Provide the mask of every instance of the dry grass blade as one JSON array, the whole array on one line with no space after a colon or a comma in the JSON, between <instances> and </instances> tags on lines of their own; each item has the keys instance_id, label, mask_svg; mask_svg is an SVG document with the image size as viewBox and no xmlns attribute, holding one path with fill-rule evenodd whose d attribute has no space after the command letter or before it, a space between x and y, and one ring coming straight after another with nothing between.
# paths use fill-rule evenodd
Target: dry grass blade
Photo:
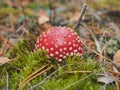
<instances>
[{"instance_id":1,"label":"dry grass blade","mask_svg":"<svg viewBox=\"0 0 120 90\"><path fill-rule=\"evenodd\" d=\"M109 73L113 74L114 75L120 75L120 72L109 71Z\"/></svg>"},{"instance_id":2,"label":"dry grass blade","mask_svg":"<svg viewBox=\"0 0 120 90\"><path fill-rule=\"evenodd\" d=\"M115 85L114 90L120 90L118 81L114 75L110 73L110 74L114 80L115 81Z\"/></svg>"},{"instance_id":3,"label":"dry grass blade","mask_svg":"<svg viewBox=\"0 0 120 90\"><path fill-rule=\"evenodd\" d=\"M101 47L100 43L97 39L91 29L90 32L95 42L97 47L97 50L100 54L101 52Z\"/></svg>"},{"instance_id":4,"label":"dry grass blade","mask_svg":"<svg viewBox=\"0 0 120 90\"><path fill-rule=\"evenodd\" d=\"M9 16L11 20L10 21L11 31L14 32L15 31L14 22L14 18L13 14L10 13Z\"/></svg>"},{"instance_id":5,"label":"dry grass blade","mask_svg":"<svg viewBox=\"0 0 120 90\"><path fill-rule=\"evenodd\" d=\"M21 28L28 36L29 32L24 26L21 26Z\"/></svg>"},{"instance_id":6,"label":"dry grass blade","mask_svg":"<svg viewBox=\"0 0 120 90\"><path fill-rule=\"evenodd\" d=\"M45 65L36 71L34 72L21 82L20 81L20 86L23 84L33 76L35 75L47 66L49 66L47 65L49 64Z\"/></svg>"},{"instance_id":7,"label":"dry grass blade","mask_svg":"<svg viewBox=\"0 0 120 90\"><path fill-rule=\"evenodd\" d=\"M11 60L6 57L0 57L0 66L1 66L6 63L10 62Z\"/></svg>"},{"instance_id":8,"label":"dry grass blade","mask_svg":"<svg viewBox=\"0 0 120 90\"><path fill-rule=\"evenodd\" d=\"M36 71L34 72L21 82L21 84L22 84L33 76L35 75L47 66L49 66L47 65L49 64L45 65Z\"/></svg>"},{"instance_id":9,"label":"dry grass blade","mask_svg":"<svg viewBox=\"0 0 120 90\"><path fill-rule=\"evenodd\" d=\"M115 64L112 60L102 55L96 51L86 46L86 45L83 41L83 44L86 48L87 50L92 52L99 56L100 57L106 60L107 61L113 63L111 64Z\"/></svg>"},{"instance_id":10,"label":"dry grass blade","mask_svg":"<svg viewBox=\"0 0 120 90\"><path fill-rule=\"evenodd\" d=\"M110 25L120 36L120 30L115 23L111 22L113 23L110 23Z\"/></svg>"},{"instance_id":11,"label":"dry grass blade","mask_svg":"<svg viewBox=\"0 0 120 90\"><path fill-rule=\"evenodd\" d=\"M42 84L49 78L60 70L68 66L71 66L75 64L66 64L68 65L63 65L63 66L59 68L49 75L47 77L37 84L33 86L32 85L32 89L34 89L41 85ZM27 89L30 90L31 90L31 88Z\"/></svg>"},{"instance_id":12,"label":"dry grass blade","mask_svg":"<svg viewBox=\"0 0 120 90\"><path fill-rule=\"evenodd\" d=\"M82 73L91 73L93 71L70 71L67 73L71 74Z\"/></svg>"},{"instance_id":13,"label":"dry grass blade","mask_svg":"<svg viewBox=\"0 0 120 90\"><path fill-rule=\"evenodd\" d=\"M102 70L102 69L99 70L94 72L81 79L71 84L63 89L63 90L67 90L71 87L78 83L79 82L88 78L93 75L98 73L98 72Z\"/></svg>"},{"instance_id":14,"label":"dry grass blade","mask_svg":"<svg viewBox=\"0 0 120 90\"><path fill-rule=\"evenodd\" d=\"M47 71L51 69L53 66L52 66L50 67L49 67L42 71L38 73L35 73L35 75L33 75L28 79L27 79L23 82L21 82L21 84L18 89L18 90L22 90L25 85L30 81L42 74ZM43 70L43 67L42 68Z\"/></svg>"}]
</instances>

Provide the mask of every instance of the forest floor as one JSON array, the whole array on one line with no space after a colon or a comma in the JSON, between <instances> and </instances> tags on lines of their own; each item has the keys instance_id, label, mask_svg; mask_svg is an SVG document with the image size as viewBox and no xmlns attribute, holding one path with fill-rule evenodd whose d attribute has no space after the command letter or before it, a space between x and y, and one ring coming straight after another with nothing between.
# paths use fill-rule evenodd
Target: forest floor
<instances>
[{"instance_id":1,"label":"forest floor","mask_svg":"<svg viewBox=\"0 0 120 90\"><path fill-rule=\"evenodd\" d=\"M90 0L85 2L84 0L4 0L0 0L0 89L3 90L120 90L120 18L119 20L120 14L120 0ZM54 60L48 64L48 63L45 51L40 51L34 52L35 45L37 38L43 30L40 27L42 23L46 22L46 20L48 25L57 26L64 26L69 27L76 31L81 38L83 42L84 52L82 57L75 56L73 57L67 57L62 64L56 64ZM87 8L77 28L75 27L79 20L83 6L83 5L87 4Z\"/></svg>"}]
</instances>

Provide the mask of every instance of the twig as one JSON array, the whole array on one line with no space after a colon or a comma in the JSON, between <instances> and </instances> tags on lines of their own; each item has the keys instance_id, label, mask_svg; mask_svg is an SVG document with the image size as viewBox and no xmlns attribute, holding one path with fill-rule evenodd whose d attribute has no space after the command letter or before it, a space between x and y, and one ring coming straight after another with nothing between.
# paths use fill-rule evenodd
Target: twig
<instances>
[{"instance_id":1,"label":"twig","mask_svg":"<svg viewBox=\"0 0 120 90\"><path fill-rule=\"evenodd\" d=\"M87 4L84 4L82 8L80 16L78 21L75 27L75 31L76 30L79 28L80 24L80 23L85 12L87 7Z\"/></svg>"}]
</instances>

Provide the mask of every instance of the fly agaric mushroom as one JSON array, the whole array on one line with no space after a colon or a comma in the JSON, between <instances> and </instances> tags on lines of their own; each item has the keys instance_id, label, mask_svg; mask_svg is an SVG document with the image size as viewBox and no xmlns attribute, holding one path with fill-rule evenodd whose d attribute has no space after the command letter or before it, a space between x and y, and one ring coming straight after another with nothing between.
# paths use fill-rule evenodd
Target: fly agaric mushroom
<instances>
[{"instance_id":1,"label":"fly agaric mushroom","mask_svg":"<svg viewBox=\"0 0 120 90\"><path fill-rule=\"evenodd\" d=\"M35 50L46 50L46 53L47 51L49 57L54 57L58 62L62 62L66 56L71 56L76 55L80 56L83 52L82 44L80 38L77 34L76 32L71 29L66 27L61 27L61 26L59 27L53 27L49 30L48 30L40 35L41 36L37 39L37 43L35 45Z\"/></svg>"}]
</instances>

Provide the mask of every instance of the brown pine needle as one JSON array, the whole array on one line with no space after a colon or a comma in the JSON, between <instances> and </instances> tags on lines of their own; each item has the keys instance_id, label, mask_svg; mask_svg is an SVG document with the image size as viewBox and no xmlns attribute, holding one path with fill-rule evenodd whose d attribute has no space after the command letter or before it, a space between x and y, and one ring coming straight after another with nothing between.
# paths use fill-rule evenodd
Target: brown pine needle
<instances>
[{"instance_id":1,"label":"brown pine needle","mask_svg":"<svg viewBox=\"0 0 120 90\"><path fill-rule=\"evenodd\" d=\"M71 74L82 73L91 73L93 71L70 71L67 73Z\"/></svg>"},{"instance_id":2,"label":"brown pine needle","mask_svg":"<svg viewBox=\"0 0 120 90\"><path fill-rule=\"evenodd\" d=\"M115 76L111 73L110 74L114 80L115 81L115 85L114 90L120 90L118 81Z\"/></svg>"},{"instance_id":3,"label":"brown pine needle","mask_svg":"<svg viewBox=\"0 0 120 90\"><path fill-rule=\"evenodd\" d=\"M45 65L36 71L34 72L21 82L20 81L20 85L18 86L23 86L26 81L27 81L36 75L37 75L37 73L41 71L43 69L49 65L47 64ZM20 88L19 90L21 90Z\"/></svg>"},{"instance_id":4,"label":"brown pine needle","mask_svg":"<svg viewBox=\"0 0 120 90\"><path fill-rule=\"evenodd\" d=\"M87 49L90 51L95 53L95 54L109 62L110 62L115 65L117 64L110 59L97 52L97 51L90 48L86 46L87 45L83 42L82 41L83 44L86 48Z\"/></svg>"},{"instance_id":5,"label":"brown pine needle","mask_svg":"<svg viewBox=\"0 0 120 90\"><path fill-rule=\"evenodd\" d=\"M45 72L51 69L53 66L52 66L50 67L49 67L41 72L35 75L27 80L26 79L26 83L25 81L22 85L19 86L18 90L22 90L25 85L29 82L35 78L39 76Z\"/></svg>"},{"instance_id":6,"label":"brown pine needle","mask_svg":"<svg viewBox=\"0 0 120 90\"><path fill-rule=\"evenodd\" d=\"M114 75L120 75L120 72L109 71L109 73L113 74Z\"/></svg>"}]
</instances>

